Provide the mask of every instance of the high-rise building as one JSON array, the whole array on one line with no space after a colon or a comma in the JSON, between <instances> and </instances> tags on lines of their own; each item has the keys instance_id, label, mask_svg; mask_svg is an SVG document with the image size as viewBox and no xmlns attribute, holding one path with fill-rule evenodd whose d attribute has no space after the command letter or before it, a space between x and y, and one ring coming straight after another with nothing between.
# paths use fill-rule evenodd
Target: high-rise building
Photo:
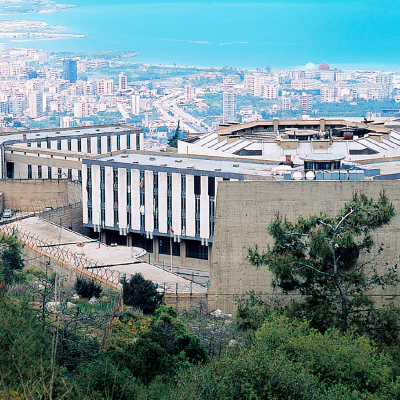
<instances>
[{"instance_id":1,"label":"high-rise building","mask_svg":"<svg viewBox=\"0 0 400 400\"><path fill-rule=\"evenodd\" d=\"M312 95L305 92L304 93L303 91L301 100L302 102L302 110L304 111L308 111L312 109Z\"/></svg>"},{"instance_id":2,"label":"high-rise building","mask_svg":"<svg viewBox=\"0 0 400 400\"><path fill-rule=\"evenodd\" d=\"M184 98L186 102L192 101L196 96L196 88L193 87L189 85L185 85L184 88Z\"/></svg>"},{"instance_id":3,"label":"high-rise building","mask_svg":"<svg viewBox=\"0 0 400 400\"><path fill-rule=\"evenodd\" d=\"M233 121L235 120L236 112L236 94L232 91L228 91L223 93L223 122L226 123L229 121Z\"/></svg>"},{"instance_id":4,"label":"high-rise building","mask_svg":"<svg viewBox=\"0 0 400 400\"><path fill-rule=\"evenodd\" d=\"M246 91L251 95L256 97L260 97L262 93L262 87L263 79L260 74L246 74L244 78L244 86Z\"/></svg>"},{"instance_id":5,"label":"high-rise building","mask_svg":"<svg viewBox=\"0 0 400 400\"><path fill-rule=\"evenodd\" d=\"M283 97L282 100L282 110L286 111L290 111L291 105L291 99L286 97Z\"/></svg>"},{"instance_id":6,"label":"high-rise building","mask_svg":"<svg viewBox=\"0 0 400 400\"><path fill-rule=\"evenodd\" d=\"M119 75L119 91L123 91L127 90L128 86L128 84L127 75L125 73L121 72Z\"/></svg>"},{"instance_id":7,"label":"high-rise building","mask_svg":"<svg viewBox=\"0 0 400 400\"><path fill-rule=\"evenodd\" d=\"M42 93L37 91L33 91L28 94L29 112L29 117L32 118L39 118L43 116L43 106Z\"/></svg>"},{"instance_id":8,"label":"high-rise building","mask_svg":"<svg viewBox=\"0 0 400 400\"><path fill-rule=\"evenodd\" d=\"M76 83L77 79L77 64L76 60L70 59L65 59L63 60L64 78L72 83Z\"/></svg>"},{"instance_id":9,"label":"high-rise building","mask_svg":"<svg viewBox=\"0 0 400 400\"><path fill-rule=\"evenodd\" d=\"M83 118L88 117L88 104L83 102L76 102L78 103L74 103L74 117L79 118Z\"/></svg>"},{"instance_id":10,"label":"high-rise building","mask_svg":"<svg viewBox=\"0 0 400 400\"><path fill-rule=\"evenodd\" d=\"M113 94L114 88L114 83L113 79L103 79L97 82L97 94L102 95L109 95Z\"/></svg>"},{"instance_id":11,"label":"high-rise building","mask_svg":"<svg viewBox=\"0 0 400 400\"><path fill-rule=\"evenodd\" d=\"M140 97L138 94L134 94L131 99L132 105L131 110L132 114L137 115L140 113Z\"/></svg>"},{"instance_id":12,"label":"high-rise building","mask_svg":"<svg viewBox=\"0 0 400 400\"><path fill-rule=\"evenodd\" d=\"M274 99L278 97L278 90L276 85L272 84L267 84L263 86L263 97L269 99Z\"/></svg>"}]
</instances>

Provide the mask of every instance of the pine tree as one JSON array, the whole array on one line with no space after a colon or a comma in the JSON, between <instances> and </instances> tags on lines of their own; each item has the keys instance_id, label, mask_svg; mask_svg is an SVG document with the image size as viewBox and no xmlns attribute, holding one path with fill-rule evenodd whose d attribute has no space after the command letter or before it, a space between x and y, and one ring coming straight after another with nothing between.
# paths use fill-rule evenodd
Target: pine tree
<instances>
[{"instance_id":1,"label":"pine tree","mask_svg":"<svg viewBox=\"0 0 400 400\"><path fill-rule=\"evenodd\" d=\"M294 224L278 216L268 227L268 231L275 241L273 247L268 247L266 252L260 253L257 248L248 250L247 258L252 265L259 267L266 265L274 275L273 286L281 289L283 293L299 295L294 297L288 308L298 316L305 316L310 319L312 325L323 331L333 326L343 330L351 328L381 339L397 332L397 317L393 318L393 310L377 307L371 295L373 290L396 285L399 281L397 273L397 264L392 267L379 264L379 257L385 244L374 247L373 231L390 223L395 214L393 205L383 191L377 201L367 197L364 193L355 193L351 201L345 205L338 215L332 217L322 214L298 219ZM377 248L376 254L370 254ZM359 257L371 253L366 257Z\"/></svg>"}]
</instances>

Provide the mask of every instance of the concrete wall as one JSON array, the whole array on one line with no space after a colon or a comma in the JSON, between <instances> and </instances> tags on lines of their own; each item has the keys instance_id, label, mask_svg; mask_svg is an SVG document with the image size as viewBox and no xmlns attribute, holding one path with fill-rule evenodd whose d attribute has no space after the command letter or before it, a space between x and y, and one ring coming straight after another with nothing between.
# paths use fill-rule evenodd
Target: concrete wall
<instances>
[{"instance_id":1,"label":"concrete wall","mask_svg":"<svg viewBox=\"0 0 400 400\"><path fill-rule=\"evenodd\" d=\"M4 195L4 208L9 209L25 211L38 211L50 206L56 208L81 201L82 195L82 188L80 184L71 182L67 180L14 180L0 180L0 190Z\"/></svg>"},{"instance_id":2,"label":"concrete wall","mask_svg":"<svg viewBox=\"0 0 400 400\"><path fill-rule=\"evenodd\" d=\"M234 296L253 290L260 293L270 293L272 276L266 266L258 270L247 262L246 257L248 248L257 246L264 251L268 245L273 243L266 230L268 224L275 218L277 213L293 222L300 216L306 217L321 211L334 216L352 196L355 190L364 192L370 197L377 199L381 190L385 189L389 198L393 203L397 214L390 225L374 233L376 243L384 243L381 266L387 262L391 267L398 262L400 251L400 181L361 181L357 182L345 181L302 181L258 182L254 181L228 182L219 182L217 200L215 229L208 296L209 307L212 309L219 308L226 312L234 312L235 308ZM388 288L383 296L389 296L391 292Z\"/></svg>"},{"instance_id":3,"label":"concrete wall","mask_svg":"<svg viewBox=\"0 0 400 400\"><path fill-rule=\"evenodd\" d=\"M74 231L89 237L90 232L89 228L84 227L83 224L82 201L77 203L58 208L50 211L44 212L40 215L41 218L62 226L63 227Z\"/></svg>"}]
</instances>

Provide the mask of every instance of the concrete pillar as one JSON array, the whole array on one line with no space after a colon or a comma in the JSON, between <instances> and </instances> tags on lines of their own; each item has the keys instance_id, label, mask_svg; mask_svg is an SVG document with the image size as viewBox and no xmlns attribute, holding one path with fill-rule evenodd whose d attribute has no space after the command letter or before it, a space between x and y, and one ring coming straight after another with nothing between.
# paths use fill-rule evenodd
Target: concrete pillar
<instances>
[{"instance_id":1,"label":"concrete pillar","mask_svg":"<svg viewBox=\"0 0 400 400\"><path fill-rule=\"evenodd\" d=\"M325 118L320 118L320 130L323 131L325 130Z\"/></svg>"},{"instance_id":2,"label":"concrete pillar","mask_svg":"<svg viewBox=\"0 0 400 400\"><path fill-rule=\"evenodd\" d=\"M153 237L153 259L155 262L159 262L159 238L157 237Z\"/></svg>"},{"instance_id":3,"label":"concrete pillar","mask_svg":"<svg viewBox=\"0 0 400 400\"><path fill-rule=\"evenodd\" d=\"M279 119L277 118L273 118L273 128L274 132L276 132L277 133L279 129Z\"/></svg>"},{"instance_id":4,"label":"concrete pillar","mask_svg":"<svg viewBox=\"0 0 400 400\"><path fill-rule=\"evenodd\" d=\"M182 265L186 265L186 240L181 240L180 247L181 263Z\"/></svg>"}]
</instances>

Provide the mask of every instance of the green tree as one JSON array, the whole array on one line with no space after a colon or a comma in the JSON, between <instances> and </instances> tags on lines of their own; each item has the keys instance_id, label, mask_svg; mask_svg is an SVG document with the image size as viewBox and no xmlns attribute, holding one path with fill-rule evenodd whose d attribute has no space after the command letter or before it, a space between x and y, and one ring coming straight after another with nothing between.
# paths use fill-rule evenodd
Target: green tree
<instances>
[{"instance_id":1,"label":"green tree","mask_svg":"<svg viewBox=\"0 0 400 400\"><path fill-rule=\"evenodd\" d=\"M379 309L375 304L370 292L375 289L397 284L398 278L396 267L389 267L379 264L379 255L383 249L382 243L376 253L360 260L360 256L373 251L374 242L372 236L373 231L389 223L395 214L393 205L383 191L377 202L363 194L355 193L350 202L345 205L338 215L332 217L322 214L299 219L293 223L279 216L268 226L268 231L274 240L274 245L261 254L257 249L249 249L247 258L251 264L259 267L265 264L274 275L273 285L287 294L298 294L302 300L292 300L291 309L298 316L306 316L317 329L325 330L332 326L345 330L351 327L376 338L385 339L391 335L397 335L397 318L393 318L393 312L398 310Z\"/></svg>"},{"instance_id":2,"label":"green tree","mask_svg":"<svg viewBox=\"0 0 400 400\"><path fill-rule=\"evenodd\" d=\"M380 353L375 345L366 336L356 337L350 334L341 334L337 329L331 329L323 334L312 328L306 320L291 320L287 317L271 314L262 327L256 332L254 340L243 349L234 349L204 365L199 365L181 372L176 376L177 388L171 391L169 399L213 399L246 400L250 399L293 400L346 400L355 399L362 400L395 399L399 392L399 385L392 380L392 360L390 356Z\"/></svg>"},{"instance_id":3,"label":"green tree","mask_svg":"<svg viewBox=\"0 0 400 400\"><path fill-rule=\"evenodd\" d=\"M22 252L22 245L18 238L17 234L15 231L10 235L5 235L0 238L0 249L1 255L0 274L0 278L2 278L6 284L10 284L23 279L22 275L22 271L24 264L21 252Z\"/></svg>"},{"instance_id":4,"label":"green tree","mask_svg":"<svg viewBox=\"0 0 400 400\"><path fill-rule=\"evenodd\" d=\"M139 272L134 275L133 274L128 282L124 276L121 282L123 286L123 300L125 305L141 309L146 314L153 313L162 302L163 294L159 292L157 286L150 280L146 280Z\"/></svg>"},{"instance_id":5,"label":"green tree","mask_svg":"<svg viewBox=\"0 0 400 400\"><path fill-rule=\"evenodd\" d=\"M125 313L114 325L114 331L110 338L107 353L119 365L129 369L134 376L147 384L151 382L158 376L171 377L181 369L206 361L208 357L206 350L199 337L188 331L182 321L178 318L172 307L161 306L155 313L155 317L146 317L137 313Z\"/></svg>"},{"instance_id":6,"label":"green tree","mask_svg":"<svg viewBox=\"0 0 400 400\"><path fill-rule=\"evenodd\" d=\"M178 124L173 136L170 137L168 141L168 145L171 147L177 148L178 140L181 139L180 122L180 120L178 120Z\"/></svg>"}]
</instances>

